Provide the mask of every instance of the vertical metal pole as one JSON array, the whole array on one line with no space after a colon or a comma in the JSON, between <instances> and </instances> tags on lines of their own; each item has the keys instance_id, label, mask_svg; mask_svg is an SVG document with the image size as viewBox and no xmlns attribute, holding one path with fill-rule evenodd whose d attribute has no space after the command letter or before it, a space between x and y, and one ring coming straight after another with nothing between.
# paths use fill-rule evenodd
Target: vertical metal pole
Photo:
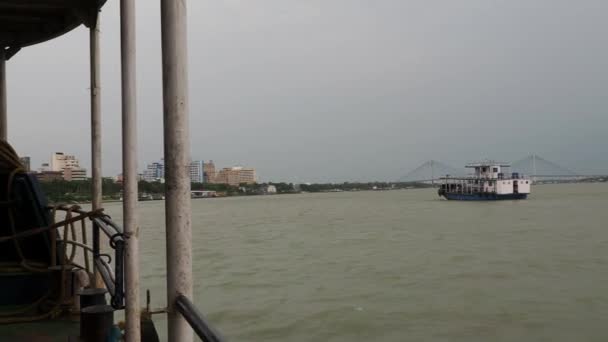
<instances>
[{"instance_id":1,"label":"vertical metal pole","mask_svg":"<svg viewBox=\"0 0 608 342\"><path fill-rule=\"evenodd\" d=\"M91 158L92 180L92 206L93 210L101 208L102 189L101 168L101 133L100 100L100 76L99 47L99 19L96 17L94 25L91 26L89 31L90 35L90 95L91 117ZM93 283L95 287L103 287L100 277L94 263L93 274ZM93 233L99 235L99 226L93 225Z\"/></svg>"},{"instance_id":2,"label":"vertical metal pole","mask_svg":"<svg viewBox=\"0 0 608 342\"><path fill-rule=\"evenodd\" d=\"M99 42L99 33L98 24L99 20L96 20L95 25L90 28L90 91L91 113L91 153L92 183L92 206L94 210L101 208L102 195L101 160L101 125L100 82L99 77L100 73Z\"/></svg>"},{"instance_id":3,"label":"vertical metal pole","mask_svg":"<svg viewBox=\"0 0 608 342\"><path fill-rule=\"evenodd\" d=\"M6 54L4 46L0 46L0 139L6 141L7 139L7 105L6 82Z\"/></svg>"},{"instance_id":4,"label":"vertical metal pole","mask_svg":"<svg viewBox=\"0 0 608 342\"><path fill-rule=\"evenodd\" d=\"M125 307L126 325L126 342L139 342L141 338L140 333L139 255L139 228L137 211L138 199L137 148L136 66L135 4L135 0L121 0L121 68L122 90L122 159L123 169L123 222L126 243L125 266L125 277L126 303Z\"/></svg>"},{"instance_id":5,"label":"vertical metal pole","mask_svg":"<svg viewBox=\"0 0 608 342\"><path fill-rule=\"evenodd\" d=\"M115 267L114 265L115 279L114 281L115 285L115 290L114 294L112 298L112 305L115 307L122 307L125 303L125 272L124 265L123 261L125 260L125 240L117 239L115 243ZM128 342L135 341L132 339L128 339L127 337L126 341ZM126 335L130 333L129 331L126 331ZM126 325L126 330L130 329ZM139 336L139 333L136 335ZM139 339L136 340L139 342ZM126 305L125 310L126 312Z\"/></svg>"},{"instance_id":6,"label":"vertical metal pole","mask_svg":"<svg viewBox=\"0 0 608 342\"><path fill-rule=\"evenodd\" d=\"M190 145L189 136L187 79L186 0L161 0L162 62L163 75L164 129L164 146L166 203L167 284L168 322L168 341L193 341L193 333L187 322L176 309L176 299L180 294L192 299L191 210L189 167L190 163Z\"/></svg>"},{"instance_id":7,"label":"vertical metal pole","mask_svg":"<svg viewBox=\"0 0 608 342\"><path fill-rule=\"evenodd\" d=\"M535 183L536 179L536 173L537 175L536 166L536 157L533 153L532 158L533 170L532 183Z\"/></svg>"},{"instance_id":8,"label":"vertical metal pole","mask_svg":"<svg viewBox=\"0 0 608 342\"><path fill-rule=\"evenodd\" d=\"M100 230L94 220L93 222L93 232L92 236L93 252L92 250L93 258L93 265L95 265L95 262L98 257L99 259L100 253Z\"/></svg>"}]
</instances>

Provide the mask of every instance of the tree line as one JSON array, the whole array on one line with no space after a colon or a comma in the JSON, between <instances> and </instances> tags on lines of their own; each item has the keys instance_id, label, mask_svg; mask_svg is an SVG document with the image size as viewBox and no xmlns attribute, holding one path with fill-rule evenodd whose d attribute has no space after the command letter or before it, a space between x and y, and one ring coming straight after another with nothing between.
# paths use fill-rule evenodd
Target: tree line
<instances>
[{"instance_id":1,"label":"tree line","mask_svg":"<svg viewBox=\"0 0 608 342\"><path fill-rule=\"evenodd\" d=\"M292 183L280 182L271 182L267 183L241 184L237 186L232 186L227 184L191 183L191 190L198 190L215 191L222 196L262 195L267 193L269 184L276 188L276 193L283 194L305 192L357 191L372 190L387 190L411 188L430 187L429 184L397 182L355 182L333 183L301 184L296 185ZM46 195L48 200L53 203L64 202L86 202L92 199L91 186L91 179L80 181L73 181L57 180L40 183L42 190ZM110 179L102 179L103 200L120 200L122 196L122 184ZM141 180L138 184L140 194L161 195L165 193L165 184L160 182L149 182Z\"/></svg>"},{"instance_id":2,"label":"tree line","mask_svg":"<svg viewBox=\"0 0 608 342\"><path fill-rule=\"evenodd\" d=\"M92 196L92 182L90 178L86 180L78 181L52 180L54 181L39 182L43 192L49 201L54 203L63 202L86 202L91 200ZM274 185L279 194L296 192L293 184L281 182L282 183L265 183L241 184L238 186L232 186L227 184L191 183L191 190L197 190L216 191L218 194L226 196L245 195L257 195L266 193L268 185ZM122 196L122 184L118 183L111 179L102 179L102 191L104 200L120 200ZM160 182L150 182L142 180L138 182L138 189L140 194L144 194L161 195L165 193L165 184Z\"/></svg>"}]
</instances>

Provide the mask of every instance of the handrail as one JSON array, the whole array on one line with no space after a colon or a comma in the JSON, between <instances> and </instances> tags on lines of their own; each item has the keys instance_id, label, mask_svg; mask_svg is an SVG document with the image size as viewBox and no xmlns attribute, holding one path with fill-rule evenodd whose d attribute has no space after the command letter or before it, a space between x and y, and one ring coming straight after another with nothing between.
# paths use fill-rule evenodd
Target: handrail
<instances>
[{"instance_id":1,"label":"handrail","mask_svg":"<svg viewBox=\"0 0 608 342\"><path fill-rule=\"evenodd\" d=\"M175 305L177 310L185 319L203 342L224 342L223 338L211 327L193 303L184 295L180 295L176 298Z\"/></svg>"},{"instance_id":2,"label":"handrail","mask_svg":"<svg viewBox=\"0 0 608 342\"><path fill-rule=\"evenodd\" d=\"M101 276L105 284L108 291L113 298L115 294L116 293L116 289L112 280L111 270L109 269L109 265L104 261L100 258L96 258L94 262L97 267L97 269Z\"/></svg>"},{"instance_id":3,"label":"handrail","mask_svg":"<svg viewBox=\"0 0 608 342\"><path fill-rule=\"evenodd\" d=\"M124 265L125 241L122 229L112 221L110 217L103 213L102 209L92 212L88 212L77 206L69 206L62 205L55 207L50 207L49 209L65 211L69 213L68 214L72 212L78 214L77 219L71 218L65 220L57 224L59 226L63 224L72 223L78 220L84 222L84 219L89 218L92 224L92 230L93 236L91 248L82 243L68 240L67 236L60 236L66 243L83 248L86 251L92 251L93 257L93 263L102 280L111 296L111 305L116 309L120 309L124 308L125 299L124 280ZM110 246L114 251L114 271L110 265L112 256L101 253L99 232L103 232L109 239ZM85 264L89 262L85 255ZM107 262L104 257L108 258ZM83 237L86 237L83 232Z\"/></svg>"}]
</instances>

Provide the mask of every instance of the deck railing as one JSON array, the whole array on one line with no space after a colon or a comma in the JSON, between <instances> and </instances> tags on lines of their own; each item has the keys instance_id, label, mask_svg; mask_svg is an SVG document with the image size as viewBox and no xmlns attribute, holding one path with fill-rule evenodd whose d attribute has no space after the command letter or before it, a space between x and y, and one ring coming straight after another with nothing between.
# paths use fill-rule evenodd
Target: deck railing
<instances>
[{"instance_id":1,"label":"deck railing","mask_svg":"<svg viewBox=\"0 0 608 342\"><path fill-rule=\"evenodd\" d=\"M71 245L75 247L81 247L83 251L83 267L88 273L92 274L97 271L110 295L112 308L123 309L125 301L124 276L124 262L125 242L123 230L111 220L109 216L104 214L90 215L79 207L75 206L58 206L52 208L56 217L59 210L66 213L63 221L67 222L61 240L67 245ZM224 342L223 338L214 330L194 304L186 297L182 295L177 297L175 304L177 311L183 316L200 339L204 342ZM109 239L109 245L114 251L113 258L101 250L101 232ZM80 240L75 234L74 225L77 221L72 220L72 213L80 215L82 228ZM87 233L85 221L88 216L92 224L92 246L87 246ZM92 254L94 269L89 266L89 253ZM62 255L67 255L67 250L64 249ZM114 260L114 270L110 265ZM72 231L70 239L68 232Z\"/></svg>"},{"instance_id":2,"label":"deck railing","mask_svg":"<svg viewBox=\"0 0 608 342\"><path fill-rule=\"evenodd\" d=\"M175 305L178 311L186 320L200 339L204 342L224 342L223 338L213 329L193 303L188 298L183 295L179 295L176 299Z\"/></svg>"},{"instance_id":3,"label":"deck railing","mask_svg":"<svg viewBox=\"0 0 608 342\"><path fill-rule=\"evenodd\" d=\"M78 264L78 261L74 260L75 248L80 247L82 251L82 265L77 265L84 269L95 279L97 271L111 297L110 303L114 309L124 309L124 263L125 243L123 231L118 225L113 222L109 216L101 212L93 215L77 206L57 206L51 208L57 222L57 212L65 212L65 217L62 221L66 221L64 231L57 243L74 246L69 258L67 258L67 247L62 252L62 258L68 259L71 263ZM113 256L101 250L101 232L105 235L109 242L109 247L114 250ZM92 223L92 246L88 245L86 223L87 217ZM80 238L76 234L74 225L80 220L81 227ZM73 213L83 217L77 221L72 220ZM92 263L89 259L89 252L92 256ZM114 268L110 267L113 261ZM57 258L54 254L53 261Z\"/></svg>"},{"instance_id":4,"label":"deck railing","mask_svg":"<svg viewBox=\"0 0 608 342\"><path fill-rule=\"evenodd\" d=\"M58 206L52 208L55 218L58 212L65 212L65 217L62 221L66 222L60 241L63 246L69 245L73 246L71 253L67 253L67 248L63 247L60 251L61 259L74 263L75 248L79 247L83 250L82 260L84 264L82 268L92 275L97 271L111 297L111 304L114 309L123 309L125 303L124 272L124 264L125 242L123 230L111 220L110 216L100 213L93 215L77 206ZM178 312L183 316L200 339L204 342L224 342L223 338L214 330L194 304L186 297L182 295L176 298L175 306ZM114 251L113 257L101 250L101 232L109 239L109 245ZM86 223L87 217L92 223L92 246L87 245L87 236ZM80 222L82 227L80 240L75 231L75 223ZM92 263L95 267L90 267L89 254L92 254ZM78 214L79 220L74 220L73 214ZM110 266L113 259L114 269Z\"/></svg>"}]
</instances>

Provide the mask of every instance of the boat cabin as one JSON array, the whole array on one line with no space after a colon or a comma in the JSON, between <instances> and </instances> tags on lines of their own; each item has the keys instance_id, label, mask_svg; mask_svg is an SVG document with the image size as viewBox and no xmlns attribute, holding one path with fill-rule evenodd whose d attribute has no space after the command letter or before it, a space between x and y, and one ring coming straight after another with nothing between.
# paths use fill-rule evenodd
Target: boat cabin
<instances>
[{"instance_id":1,"label":"boat cabin","mask_svg":"<svg viewBox=\"0 0 608 342\"><path fill-rule=\"evenodd\" d=\"M509 164L490 161L485 162L467 164L465 167L474 169L474 177L480 178L493 179L505 178L504 176L503 169L509 168L511 166Z\"/></svg>"}]
</instances>

